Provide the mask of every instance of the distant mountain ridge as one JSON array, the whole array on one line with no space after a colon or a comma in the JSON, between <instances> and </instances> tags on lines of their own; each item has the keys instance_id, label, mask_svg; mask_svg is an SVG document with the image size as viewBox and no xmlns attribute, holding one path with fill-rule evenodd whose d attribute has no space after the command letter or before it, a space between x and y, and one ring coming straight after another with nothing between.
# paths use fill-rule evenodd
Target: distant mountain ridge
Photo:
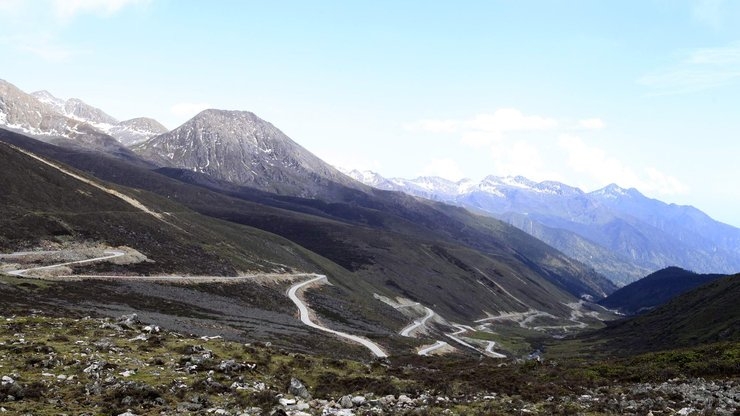
<instances>
[{"instance_id":1,"label":"distant mountain ridge","mask_svg":"<svg viewBox=\"0 0 740 416\"><path fill-rule=\"evenodd\" d=\"M75 145L95 150L109 151L116 147L120 148L141 142L168 130L156 120L145 118L138 118L120 121L101 110L75 98L63 100L44 90L28 94L4 80L0 80L0 125L21 133L28 134L45 141L65 145L64 139L69 141L66 145Z\"/></svg>"},{"instance_id":2,"label":"distant mountain ridge","mask_svg":"<svg viewBox=\"0 0 740 416\"><path fill-rule=\"evenodd\" d=\"M577 188L553 181L535 182L521 176L511 177L489 176L478 182L467 179L455 182L436 177L422 177L412 180L397 178L387 179L374 172L347 171L347 175L376 188L403 192L412 195L457 205L504 220L557 248L570 256L587 264L617 283L624 284L636 280L654 270L674 265L704 273L714 272L733 273L740 270L740 229L715 221L696 208L671 204L648 198L635 189L625 189L613 184L596 191L587 193Z\"/></svg>"},{"instance_id":3,"label":"distant mountain ridge","mask_svg":"<svg viewBox=\"0 0 740 416\"><path fill-rule=\"evenodd\" d=\"M666 302L643 314L625 319L607 323L607 327L585 335L585 339L595 339L613 351L621 355L626 355L637 352L656 351L689 347L711 343L740 341L740 304L737 300L740 295L740 275L726 276L716 276L710 279L702 279L696 275L688 279L698 278L694 283L702 282L691 289L686 288ZM650 280L660 280L676 273L676 269L657 272ZM673 276L681 280L688 276Z\"/></svg>"},{"instance_id":4,"label":"distant mountain ridge","mask_svg":"<svg viewBox=\"0 0 740 416\"><path fill-rule=\"evenodd\" d=\"M618 290L598 302L601 305L628 315L639 314L653 309L669 301L673 298L717 279L728 277L728 275L718 274L699 274L676 267L669 267L653 273Z\"/></svg>"}]
</instances>

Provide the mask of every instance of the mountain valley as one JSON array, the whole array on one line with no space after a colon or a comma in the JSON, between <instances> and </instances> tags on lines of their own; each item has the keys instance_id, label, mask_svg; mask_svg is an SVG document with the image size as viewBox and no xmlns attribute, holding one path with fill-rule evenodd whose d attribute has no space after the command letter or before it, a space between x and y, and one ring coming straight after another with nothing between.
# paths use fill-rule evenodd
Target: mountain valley
<instances>
[{"instance_id":1,"label":"mountain valley","mask_svg":"<svg viewBox=\"0 0 740 416\"><path fill-rule=\"evenodd\" d=\"M78 99L62 100L45 91L28 94L0 79L0 296L3 305L0 346L0 408L16 412L48 411L58 403L69 402L70 409L110 414L210 413L227 414L435 414L451 409L454 414L640 414L702 408L729 415L740 403L737 380L740 368L737 296L740 265L740 230L713 220L695 208L667 204L614 185L590 193L556 182L535 183L519 176L455 182L438 178L386 179L374 173L341 172L256 115L248 111L205 110L172 131L146 117L121 121ZM705 394L691 394L703 383Z\"/></svg>"}]
</instances>

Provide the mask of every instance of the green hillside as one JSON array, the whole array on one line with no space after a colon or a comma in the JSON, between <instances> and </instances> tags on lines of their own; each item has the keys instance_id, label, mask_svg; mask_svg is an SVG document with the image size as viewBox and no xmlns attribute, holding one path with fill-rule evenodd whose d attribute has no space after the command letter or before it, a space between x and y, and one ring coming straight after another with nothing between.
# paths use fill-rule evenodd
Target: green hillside
<instances>
[{"instance_id":1,"label":"green hillside","mask_svg":"<svg viewBox=\"0 0 740 416\"><path fill-rule=\"evenodd\" d=\"M620 354L626 354L638 352L666 350L727 341L740 343L740 274L718 279L682 295L646 314L610 323L605 328L587 336L586 339L603 341L605 349Z\"/></svg>"},{"instance_id":2,"label":"green hillside","mask_svg":"<svg viewBox=\"0 0 740 416\"><path fill-rule=\"evenodd\" d=\"M629 315L645 312L661 305L680 295L714 280L727 276L720 274L699 274L676 267L669 267L653 273L618 290L598 302L608 308L618 310L622 313Z\"/></svg>"}]
</instances>

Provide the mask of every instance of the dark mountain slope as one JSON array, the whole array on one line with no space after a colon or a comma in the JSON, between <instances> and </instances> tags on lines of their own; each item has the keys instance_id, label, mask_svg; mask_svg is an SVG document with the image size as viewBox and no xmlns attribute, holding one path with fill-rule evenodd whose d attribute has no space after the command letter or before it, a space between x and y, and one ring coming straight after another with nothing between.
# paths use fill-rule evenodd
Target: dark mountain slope
<instances>
[{"instance_id":1,"label":"dark mountain slope","mask_svg":"<svg viewBox=\"0 0 740 416\"><path fill-rule=\"evenodd\" d=\"M664 304L677 296L717 279L728 276L720 274L699 274L676 267L670 267L653 273L616 291L607 297L597 302L605 307L618 310L622 313L630 315L644 312Z\"/></svg>"},{"instance_id":2,"label":"dark mountain slope","mask_svg":"<svg viewBox=\"0 0 740 416\"><path fill-rule=\"evenodd\" d=\"M606 340L608 349L623 354L674 349L724 341L740 342L740 274L716 279L702 286L674 298L669 302L643 315L610 323L607 327L592 334L588 338L595 340Z\"/></svg>"},{"instance_id":3,"label":"dark mountain slope","mask_svg":"<svg viewBox=\"0 0 740 416\"><path fill-rule=\"evenodd\" d=\"M277 200L280 207L316 214L317 210L346 222L364 224L399 233L450 240L489 254L505 252L510 256L522 255L533 264L543 268L537 272L576 296L587 295L599 298L614 290L615 286L592 270L497 220L472 215L464 210L398 193L375 190L344 175L296 143L271 124L248 112L238 111L206 110L176 129L134 147L136 152L161 166L179 168L180 172L169 170L161 171L188 182L256 202L254 188L281 196L268 198L263 192L256 195L260 203L271 204L270 200ZM210 214L222 216L211 209Z\"/></svg>"},{"instance_id":4,"label":"dark mountain slope","mask_svg":"<svg viewBox=\"0 0 740 416\"><path fill-rule=\"evenodd\" d=\"M481 228L477 233L487 233L477 241L473 240L476 234L464 228L476 229L479 225L449 217L447 221L462 228L459 241L450 239L452 225L445 231L432 232L413 221L385 212L347 203L323 203L319 201L273 195L255 190L260 203L232 197L197 186L189 185L123 162L93 154L62 149L15 135L4 137L110 181L153 192L184 204L198 212L266 230L295 242L342 266L344 271L337 269L334 282L342 288L366 297L371 291L392 296L399 294L415 298L432 307L445 317L466 321L481 318L485 311L492 313L515 310L524 311L531 307L547 311L557 316L570 316L570 310L563 304L575 301L573 296L563 289L557 278L576 282L578 266L544 244L532 245L532 237L492 219L490 229ZM521 237L521 253L508 248L509 230L514 230L512 242ZM522 301L525 305L503 292L501 287ZM538 252L545 261L540 264L534 256ZM464 210L454 209L461 215L467 215ZM461 243L465 237L472 240L467 244ZM372 285L373 289L362 286L363 282ZM472 248L473 243L487 250ZM501 229L497 231L492 227L500 224ZM431 226L433 219L424 218Z\"/></svg>"},{"instance_id":5,"label":"dark mountain slope","mask_svg":"<svg viewBox=\"0 0 740 416\"><path fill-rule=\"evenodd\" d=\"M105 183L92 178L96 182L139 200L155 212L166 212L165 221L157 219L114 196L57 170L15 149L0 140L0 188L4 190L0 195L0 250L5 251L36 247L41 241L107 243L112 246L129 246L150 257L154 262L133 266L140 273L178 272L188 274L235 275L241 271L273 270L270 261L314 270L318 268L297 252L281 250L288 242L258 230L241 227L228 232L222 223L200 216L184 207L157 196ZM64 167L82 176L86 175L69 167Z\"/></svg>"},{"instance_id":6,"label":"dark mountain slope","mask_svg":"<svg viewBox=\"0 0 740 416\"><path fill-rule=\"evenodd\" d=\"M155 212L164 213L165 222L96 187L66 174L0 141L0 253L49 246L73 247L128 246L148 256L149 262L123 265L104 263L74 266L73 273L129 274L136 276L145 274L231 276L241 273L268 272L272 273L315 272L328 274L335 286L311 290L321 295L311 305L322 311L337 311L321 320L327 325L357 333L369 333L382 338L389 348L413 348L393 340L397 328L407 324L407 319L390 307L372 298L373 289L337 265L287 240L260 230L203 216L157 195L104 182L62 164L57 166L136 199ZM170 328L199 334L218 335L243 341L267 340L292 348L314 352L330 347L335 354L347 351L364 354L363 350L312 331L295 318L295 308L284 294L286 283L261 284L244 280L195 285L167 284L145 281L61 281L37 283L0 274L0 302L7 311L39 309L55 314L105 315L112 316L135 312L144 318Z\"/></svg>"},{"instance_id":7,"label":"dark mountain slope","mask_svg":"<svg viewBox=\"0 0 740 416\"><path fill-rule=\"evenodd\" d=\"M508 255L524 262L539 274L563 289L577 296L586 295L599 298L616 289L611 282L521 231L489 217L472 215L466 210L439 203L414 198L401 193L375 190L369 193L335 184L332 193L335 199L343 202L331 202L265 193L248 187L240 187L193 172L162 168L161 173L242 199L290 210L334 219L343 222L385 230L422 239L432 238L452 241L493 256ZM293 229L269 221L263 222L254 216L234 215L215 206L202 206L199 212L265 229L292 239ZM323 243L319 241L311 249L331 258L322 247Z\"/></svg>"}]
</instances>

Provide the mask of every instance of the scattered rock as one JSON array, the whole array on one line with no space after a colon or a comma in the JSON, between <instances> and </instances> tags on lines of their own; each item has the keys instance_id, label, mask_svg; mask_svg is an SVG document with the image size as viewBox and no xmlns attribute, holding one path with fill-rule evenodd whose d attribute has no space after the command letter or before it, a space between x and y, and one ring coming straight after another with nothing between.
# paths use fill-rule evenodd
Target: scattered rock
<instances>
[{"instance_id":1,"label":"scattered rock","mask_svg":"<svg viewBox=\"0 0 740 416\"><path fill-rule=\"evenodd\" d=\"M141 322L137 314L134 313L129 315L122 315L116 322L122 327L130 329L135 329Z\"/></svg>"},{"instance_id":2,"label":"scattered rock","mask_svg":"<svg viewBox=\"0 0 740 416\"><path fill-rule=\"evenodd\" d=\"M305 386L301 381L296 378L291 378L290 385L288 389L288 393L293 395L307 400L311 398L311 394L310 394Z\"/></svg>"},{"instance_id":3,"label":"scattered rock","mask_svg":"<svg viewBox=\"0 0 740 416\"><path fill-rule=\"evenodd\" d=\"M296 400L295 399L281 398L278 401L281 406L291 406L296 404Z\"/></svg>"},{"instance_id":4,"label":"scattered rock","mask_svg":"<svg viewBox=\"0 0 740 416\"><path fill-rule=\"evenodd\" d=\"M338 403L341 408L349 409L353 408L353 404L352 397L351 395L345 395L340 399Z\"/></svg>"},{"instance_id":5,"label":"scattered rock","mask_svg":"<svg viewBox=\"0 0 740 416\"><path fill-rule=\"evenodd\" d=\"M220 362L217 368L220 372L229 374L230 373L235 373L240 371L245 367L234 360L230 359L231 360L225 360Z\"/></svg>"}]
</instances>

